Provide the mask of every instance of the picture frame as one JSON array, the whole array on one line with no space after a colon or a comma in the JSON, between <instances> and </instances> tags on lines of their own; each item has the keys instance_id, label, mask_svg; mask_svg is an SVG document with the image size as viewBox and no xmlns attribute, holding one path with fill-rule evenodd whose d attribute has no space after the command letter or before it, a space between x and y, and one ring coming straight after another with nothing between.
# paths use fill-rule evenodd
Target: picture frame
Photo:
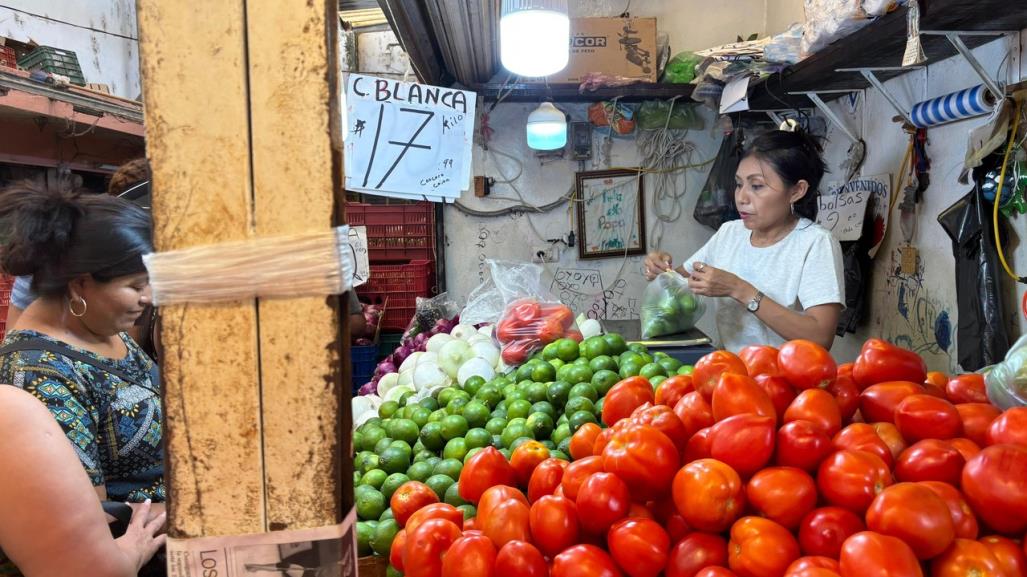
<instances>
[{"instance_id":1,"label":"picture frame","mask_svg":"<svg viewBox=\"0 0 1027 577\"><path fill-rule=\"evenodd\" d=\"M575 198L577 209L577 226L579 258L584 260L642 255L646 254L645 222L644 179L641 169L612 169L607 170L580 172L576 174Z\"/></svg>"}]
</instances>

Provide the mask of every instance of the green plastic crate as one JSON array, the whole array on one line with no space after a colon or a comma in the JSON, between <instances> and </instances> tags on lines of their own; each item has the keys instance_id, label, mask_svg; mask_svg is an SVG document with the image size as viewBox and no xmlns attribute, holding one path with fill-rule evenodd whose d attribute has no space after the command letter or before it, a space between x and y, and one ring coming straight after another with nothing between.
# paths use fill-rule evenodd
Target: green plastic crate
<instances>
[{"instance_id":1,"label":"green plastic crate","mask_svg":"<svg viewBox=\"0 0 1027 577\"><path fill-rule=\"evenodd\" d=\"M27 71L39 70L68 77L73 84L85 86L86 82L76 53L69 50L45 46L40 46L17 61L18 65Z\"/></svg>"},{"instance_id":2,"label":"green plastic crate","mask_svg":"<svg viewBox=\"0 0 1027 577\"><path fill-rule=\"evenodd\" d=\"M379 350L380 360L390 355L399 347L402 337L402 333L384 333L384 332L379 335L380 346Z\"/></svg>"}]
</instances>

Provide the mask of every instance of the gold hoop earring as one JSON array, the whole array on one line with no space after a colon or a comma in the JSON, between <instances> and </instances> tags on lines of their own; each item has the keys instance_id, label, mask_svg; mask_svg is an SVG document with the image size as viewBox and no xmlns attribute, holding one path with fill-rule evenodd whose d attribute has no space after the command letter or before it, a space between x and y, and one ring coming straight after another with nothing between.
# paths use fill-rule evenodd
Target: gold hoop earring
<instances>
[{"instance_id":1,"label":"gold hoop earring","mask_svg":"<svg viewBox=\"0 0 1027 577\"><path fill-rule=\"evenodd\" d=\"M82 317L86 314L88 307L87 303L84 298L80 297L74 297L69 300L69 310L72 315L78 318ZM82 309L81 313L77 313L74 309L74 305L76 301L80 301L82 305Z\"/></svg>"}]
</instances>

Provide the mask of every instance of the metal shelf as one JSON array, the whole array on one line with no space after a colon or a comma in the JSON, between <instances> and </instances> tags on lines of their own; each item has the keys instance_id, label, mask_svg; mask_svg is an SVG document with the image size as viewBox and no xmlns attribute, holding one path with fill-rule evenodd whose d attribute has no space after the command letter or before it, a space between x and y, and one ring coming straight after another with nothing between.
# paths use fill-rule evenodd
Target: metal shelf
<instances>
[{"instance_id":1,"label":"metal shelf","mask_svg":"<svg viewBox=\"0 0 1027 577\"><path fill-rule=\"evenodd\" d=\"M528 83L491 83L478 86L474 89L482 95L486 102L493 102L504 94L503 102L538 102L547 98L560 102L589 102L609 100L619 96L621 101L663 100L675 97L690 98L695 85L686 84L641 83L617 87L605 87L592 91L579 91L579 84L555 83L548 84Z\"/></svg>"},{"instance_id":2,"label":"metal shelf","mask_svg":"<svg viewBox=\"0 0 1027 577\"><path fill-rule=\"evenodd\" d=\"M869 80L854 72L839 72L838 69L893 68L876 73L881 82L901 75L909 70L899 68L906 43L906 8L902 7L778 74L772 75L753 87L748 101L752 110L779 109L784 106L809 107L808 99L790 93L859 90L871 87ZM921 30L976 31L993 31L996 35L969 36L965 40L970 49L990 42L1003 31L1017 31L1027 28L1027 3L1004 0L931 0L926 2L920 25ZM958 54L956 50L944 36L923 34L921 38L928 65Z\"/></svg>"}]
</instances>

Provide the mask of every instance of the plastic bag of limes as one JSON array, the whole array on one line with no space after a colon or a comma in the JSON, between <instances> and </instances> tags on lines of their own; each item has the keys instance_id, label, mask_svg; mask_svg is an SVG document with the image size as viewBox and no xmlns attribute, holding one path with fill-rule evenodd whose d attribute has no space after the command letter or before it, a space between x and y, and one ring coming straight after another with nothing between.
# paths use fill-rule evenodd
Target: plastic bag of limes
<instances>
[{"instance_id":1,"label":"plastic bag of limes","mask_svg":"<svg viewBox=\"0 0 1027 577\"><path fill-rule=\"evenodd\" d=\"M654 279L645 290L641 309L642 337L649 338L679 333L693 328L704 313L706 306L704 298L691 292L685 278L675 271L666 271Z\"/></svg>"}]
</instances>

